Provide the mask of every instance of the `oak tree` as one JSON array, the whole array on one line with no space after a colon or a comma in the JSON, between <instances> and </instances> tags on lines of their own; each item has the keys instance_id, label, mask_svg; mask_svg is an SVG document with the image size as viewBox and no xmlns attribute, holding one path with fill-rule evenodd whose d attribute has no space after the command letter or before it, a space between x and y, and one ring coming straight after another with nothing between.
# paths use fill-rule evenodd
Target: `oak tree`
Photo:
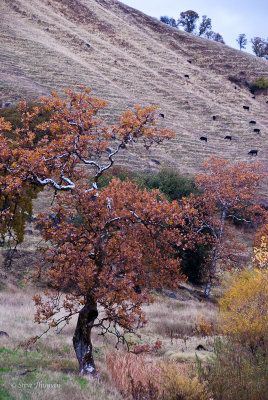
<instances>
[{"instance_id":1,"label":"oak tree","mask_svg":"<svg viewBox=\"0 0 268 400\"><path fill-rule=\"evenodd\" d=\"M253 51L257 57L267 57L268 55L268 40L258 37L251 38L252 48Z\"/></svg>"},{"instance_id":2,"label":"oak tree","mask_svg":"<svg viewBox=\"0 0 268 400\"><path fill-rule=\"evenodd\" d=\"M125 342L125 332L131 332L146 321L141 305L153 300L149 290L165 285L174 289L184 277L180 270L180 261L176 254L179 247L189 248L194 242L200 223L194 200L180 204L176 201L169 202L157 191L148 192L139 190L133 183L113 180L106 189L98 190L98 179L114 164L115 156L127 146L139 141L148 149L151 145L160 143L175 136L171 131L158 129L155 122L155 107L136 108L134 112L128 110L120 117L117 124L109 128L97 116L97 112L105 107L105 102L90 96L87 89L78 93L71 90L66 91L68 99L63 101L55 92L51 97L42 99L40 109L49 113L49 120L31 129L30 122L40 113L37 107L31 114L27 109L27 103L22 103L23 127L14 131L12 139L4 136L3 129L11 129L9 124L1 120L0 158L1 162L1 196L21 194L23 188L29 185L41 187L49 185L57 191L53 219L44 215L39 218L43 236L49 243L45 251L47 266L38 265L35 278L44 277L50 288L43 297L38 295L34 298L37 309L35 320L39 323L48 323L50 328L56 328L69 321L72 316L78 315L77 326L72 340L79 363L80 374L97 374L92 352L91 331L93 327L99 328L101 334L114 333L118 341ZM12 210L1 209L2 222ZM42 139L36 142L36 130L42 131ZM108 144L114 150L107 151Z\"/></svg>"},{"instance_id":3,"label":"oak tree","mask_svg":"<svg viewBox=\"0 0 268 400\"><path fill-rule=\"evenodd\" d=\"M184 12L182 12L180 13L180 17L178 20L178 25L179 25L183 26L184 30L189 33L193 33L196 27L196 23L199 17L198 13L192 10L188 10Z\"/></svg>"},{"instance_id":4,"label":"oak tree","mask_svg":"<svg viewBox=\"0 0 268 400\"><path fill-rule=\"evenodd\" d=\"M226 248L223 242L226 226L226 219L244 222L250 222L250 217L261 211L257 203L258 187L262 177L260 164L248 164L244 162L236 162L232 164L224 159L218 158L212 156L204 162L204 168L205 172L201 173L196 176L196 185L203 189L203 200L211 212L207 214L202 229L208 229L213 235L215 240L207 285L205 291L206 296L209 296L212 283L215 276L219 259L226 259Z\"/></svg>"},{"instance_id":5,"label":"oak tree","mask_svg":"<svg viewBox=\"0 0 268 400\"><path fill-rule=\"evenodd\" d=\"M175 19L172 17L165 16L161 16L160 19L160 21L170 26L177 28L178 26Z\"/></svg>"},{"instance_id":6,"label":"oak tree","mask_svg":"<svg viewBox=\"0 0 268 400\"><path fill-rule=\"evenodd\" d=\"M203 36L204 35L212 29L211 19L209 18L205 15L202 16L202 21L200 22L199 29L199 36Z\"/></svg>"},{"instance_id":7,"label":"oak tree","mask_svg":"<svg viewBox=\"0 0 268 400\"><path fill-rule=\"evenodd\" d=\"M240 50L245 49L247 44L247 42L246 35L244 34L240 34L236 40L239 46Z\"/></svg>"}]
</instances>

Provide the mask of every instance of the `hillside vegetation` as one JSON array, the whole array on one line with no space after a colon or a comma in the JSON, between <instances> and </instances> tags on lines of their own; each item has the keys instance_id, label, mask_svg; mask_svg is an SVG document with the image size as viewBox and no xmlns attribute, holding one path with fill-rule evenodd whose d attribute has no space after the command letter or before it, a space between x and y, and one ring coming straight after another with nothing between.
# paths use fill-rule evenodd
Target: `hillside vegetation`
<instances>
[{"instance_id":1,"label":"hillside vegetation","mask_svg":"<svg viewBox=\"0 0 268 400\"><path fill-rule=\"evenodd\" d=\"M221 44L180 31L114 0L2 0L0 10L2 17L0 78L2 85L0 98L5 102L15 102L25 97L36 100L42 95L47 95L53 90L57 90L61 95L66 87L77 87L82 84L91 88L93 95L108 101L108 107L103 113L108 122L113 122L122 111L137 104L143 105L156 104L164 117L158 116L162 125L175 131L176 138L159 150L151 150L149 156L143 149L133 150L130 146L120 160L127 159L134 169L154 170L169 165L189 174L198 170L207 156L213 154L236 160L250 160L255 157L247 154L251 150L258 150L257 159L267 165L267 155L268 103L268 97L264 95L253 97L246 85L261 77L268 77L268 65L267 61ZM199 140L201 136L207 137L207 142ZM225 136L232 136L232 140L225 140ZM267 187L262 191L267 196ZM248 106L250 110L245 110L242 106ZM253 129L261 129L257 134ZM255 125L249 123L256 120Z\"/></svg>"}]
</instances>

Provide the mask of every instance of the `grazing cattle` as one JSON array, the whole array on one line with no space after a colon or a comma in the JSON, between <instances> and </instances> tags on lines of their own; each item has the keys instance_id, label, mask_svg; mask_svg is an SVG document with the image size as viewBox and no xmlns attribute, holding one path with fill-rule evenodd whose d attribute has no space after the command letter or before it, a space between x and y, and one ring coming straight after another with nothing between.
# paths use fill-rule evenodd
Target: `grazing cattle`
<instances>
[{"instance_id":1,"label":"grazing cattle","mask_svg":"<svg viewBox=\"0 0 268 400\"><path fill-rule=\"evenodd\" d=\"M237 87L237 86L235 86L234 88L236 91Z\"/></svg>"},{"instance_id":2,"label":"grazing cattle","mask_svg":"<svg viewBox=\"0 0 268 400\"><path fill-rule=\"evenodd\" d=\"M160 162L159 161L155 159L151 159L151 161L158 165L160 165Z\"/></svg>"},{"instance_id":3,"label":"grazing cattle","mask_svg":"<svg viewBox=\"0 0 268 400\"><path fill-rule=\"evenodd\" d=\"M252 124L256 124L256 121L252 120L248 123Z\"/></svg>"},{"instance_id":4,"label":"grazing cattle","mask_svg":"<svg viewBox=\"0 0 268 400\"><path fill-rule=\"evenodd\" d=\"M268 100L266 102L268 105Z\"/></svg>"},{"instance_id":5,"label":"grazing cattle","mask_svg":"<svg viewBox=\"0 0 268 400\"><path fill-rule=\"evenodd\" d=\"M227 137L226 135L224 139L230 140L231 141L232 140L232 136L227 135Z\"/></svg>"},{"instance_id":6,"label":"grazing cattle","mask_svg":"<svg viewBox=\"0 0 268 400\"><path fill-rule=\"evenodd\" d=\"M89 49L91 47L89 43L85 43L85 44Z\"/></svg>"},{"instance_id":7,"label":"grazing cattle","mask_svg":"<svg viewBox=\"0 0 268 400\"><path fill-rule=\"evenodd\" d=\"M204 136L200 137L200 140L203 141L207 142L207 137L202 137Z\"/></svg>"},{"instance_id":8,"label":"grazing cattle","mask_svg":"<svg viewBox=\"0 0 268 400\"><path fill-rule=\"evenodd\" d=\"M254 99L257 97L253 96L251 97Z\"/></svg>"},{"instance_id":9,"label":"grazing cattle","mask_svg":"<svg viewBox=\"0 0 268 400\"><path fill-rule=\"evenodd\" d=\"M257 157L258 151L259 150L252 150L248 152L248 154L254 156L252 155L256 155Z\"/></svg>"},{"instance_id":10,"label":"grazing cattle","mask_svg":"<svg viewBox=\"0 0 268 400\"><path fill-rule=\"evenodd\" d=\"M211 117L214 119L212 120L216 120L216 116Z\"/></svg>"},{"instance_id":11,"label":"grazing cattle","mask_svg":"<svg viewBox=\"0 0 268 400\"><path fill-rule=\"evenodd\" d=\"M260 133L260 129L259 128L255 128L254 131L254 132L259 133Z\"/></svg>"},{"instance_id":12,"label":"grazing cattle","mask_svg":"<svg viewBox=\"0 0 268 400\"><path fill-rule=\"evenodd\" d=\"M189 75L185 74L184 76L185 78L189 78Z\"/></svg>"},{"instance_id":13,"label":"grazing cattle","mask_svg":"<svg viewBox=\"0 0 268 400\"><path fill-rule=\"evenodd\" d=\"M162 116L160 117L164 118L164 114L162 113L160 113L159 116Z\"/></svg>"},{"instance_id":14,"label":"grazing cattle","mask_svg":"<svg viewBox=\"0 0 268 400\"><path fill-rule=\"evenodd\" d=\"M248 110L249 110L249 106L243 106L243 109Z\"/></svg>"},{"instance_id":15,"label":"grazing cattle","mask_svg":"<svg viewBox=\"0 0 268 400\"><path fill-rule=\"evenodd\" d=\"M191 60L187 60L187 62L191 64L193 62Z\"/></svg>"}]
</instances>

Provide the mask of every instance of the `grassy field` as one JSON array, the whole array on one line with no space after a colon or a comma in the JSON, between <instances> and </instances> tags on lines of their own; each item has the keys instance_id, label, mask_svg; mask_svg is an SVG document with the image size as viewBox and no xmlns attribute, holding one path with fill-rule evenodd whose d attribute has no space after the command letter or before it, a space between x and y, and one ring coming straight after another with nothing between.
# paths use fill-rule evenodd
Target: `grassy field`
<instances>
[{"instance_id":1,"label":"grassy field","mask_svg":"<svg viewBox=\"0 0 268 400\"><path fill-rule=\"evenodd\" d=\"M0 311L1 329L8 333L9 337L0 336L0 358L1 362L0 377L1 386L0 393L1 400L14 399L34 400L38 398L42 400L51 399L56 397L62 399L90 399L95 400L120 399L121 395L117 392L106 362L106 357L113 351L113 339L108 337L103 341L95 332L93 339L95 350L95 357L100 376L97 381L93 381L89 378L83 378L78 376L78 365L72 345L72 336L74 332L75 319L61 333L57 334L52 332L41 338L37 343L26 348L25 343L32 337L41 333L44 328L34 323L33 318L34 310L32 297L39 290L32 287L19 287L13 284L8 284L6 288L0 292ZM196 353L201 359L205 359L212 354L208 351L199 351L195 348L201 344L208 350L212 350L211 341L197 334L197 328L198 316L202 315L212 322L215 318L216 307L213 303L200 302L188 292L189 284L174 293L178 299L169 298L167 292L157 294L155 303L145 308L148 319L148 324L138 332L141 334L140 344L151 344L158 339L162 341L162 348L155 357L150 356L144 357L147 363L163 360L174 360L182 366L189 365L196 360Z\"/></svg>"}]
</instances>

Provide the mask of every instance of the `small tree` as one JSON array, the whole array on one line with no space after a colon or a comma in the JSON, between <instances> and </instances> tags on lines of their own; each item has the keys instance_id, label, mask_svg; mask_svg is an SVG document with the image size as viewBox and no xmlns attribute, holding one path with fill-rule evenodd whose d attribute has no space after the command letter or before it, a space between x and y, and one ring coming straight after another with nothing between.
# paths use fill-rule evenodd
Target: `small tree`
<instances>
[{"instance_id":1,"label":"small tree","mask_svg":"<svg viewBox=\"0 0 268 400\"><path fill-rule=\"evenodd\" d=\"M245 49L247 44L247 42L246 35L244 34L240 34L236 40L238 43L240 50Z\"/></svg>"},{"instance_id":2,"label":"small tree","mask_svg":"<svg viewBox=\"0 0 268 400\"><path fill-rule=\"evenodd\" d=\"M222 35L221 35L218 33L213 33L212 36L212 40L216 41L217 42L225 44L225 43L223 39Z\"/></svg>"},{"instance_id":3,"label":"small tree","mask_svg":"<svg viewBox=\"0 0 268 400\"><path fill-rule=\"evenodd\" d=\"M209 276L205 291L205 295L209 296L212 283L216 270L219 258L225 258L226 250L223 245L223 241L226 219L231 219L238 220L242 222L251 222L247 219L259 209L255 203L258 185L261 179L260 164L249 164L238 162L231 165L227 160L218 158L213 156L204 162L205 173L198 174L196 177L196 185L204 190L203 199L210 211L202 228L210 230L215 238L215 242L212 261L209 270Z\"/></svg>"},{"instance_id":4,"label":"small tree","mask_svg":"<svg viewBox=\"0 0 268 400\"><path fill-rule=\"evenodd\" d=\"M264 41L266 40L259 37L255 37L251 39L252 47L252 49L256 56L260 57L264 57L268 56L268 41Z\"/></svg>"},{"instance_id":5,"label":"small tree","mask_svg":"<svg viewBox=\"0 0 268 400\"><path fill-rule=\"evenodd\" d=\"M206 15L203 15L202 18L202 20L199 26L199 36L203 36L212 29L211 21L210 17L209 19Z\"/></svg>"},{"instance_id":6,"label":"small tree","mask_svg":"<svg viewBox=\"0 0 268 400\"><path fill-rule=\"evenodd\" d=\"M178 25L179 25L183 26L184 30L189 33L193 33L196 27L196 21L198 20L199 16L196 12L192 10L187 10L189 11L182 12L180 13L180 17L178 20Z\"/></svg>"},{"instance_id":7,"label":"small tree","mask_svg":"<svg viewBox=\"0 0 268 400\"><path fill-rule=\"evenodd\" d=\"M165 16L161 16L160 19L160 21L170 26L177 28L178 26L175 19L172 17Z\"/></svg>"}]
</instances>

